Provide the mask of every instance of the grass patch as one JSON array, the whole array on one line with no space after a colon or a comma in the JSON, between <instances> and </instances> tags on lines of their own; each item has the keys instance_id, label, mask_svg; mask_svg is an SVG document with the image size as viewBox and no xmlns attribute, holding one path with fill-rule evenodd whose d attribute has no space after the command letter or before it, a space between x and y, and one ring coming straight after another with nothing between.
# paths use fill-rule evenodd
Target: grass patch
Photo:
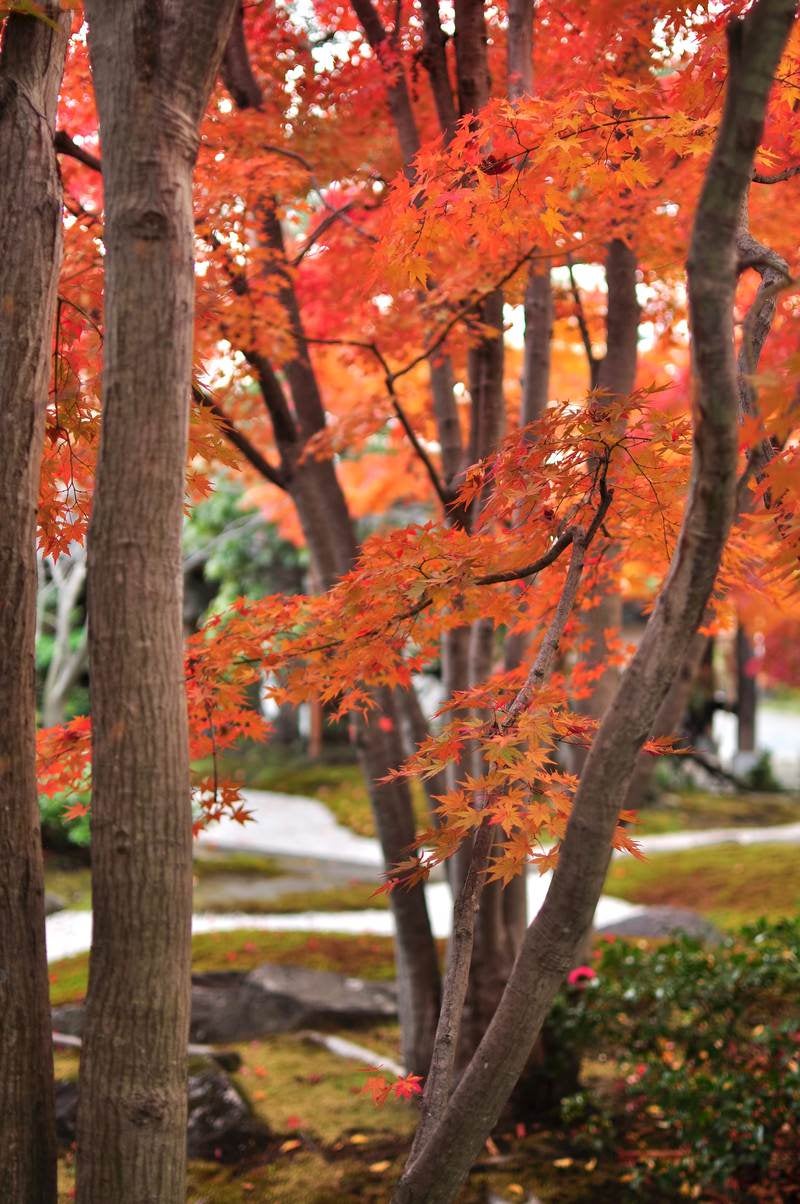
<instances>
[{"instance_id":1,"label":"grass patch","mask_svg":"<svg viewBox=\"0 0 800 1204\"><path fill-rule=\"evenodd\" d=\"M237 875L273 878L283 876L286 872L277 859L268 855L251 852L214 852L205 853L194 860L193 868L195 877L202 880L221 875Z\"/></svg>"},{"instance_id":2,"label":"grass patch","mask_svg":"<svg viewBox=\"0 0 800 1204\"><path fill-rule=\"evenodd\" d=\"M376 885L369 883L347 883L325 889L294 891L267 899L234 898L214 901L208 909L216 913L273 914L289 914L301 912L342 912L372 909L385 910L389 906L386 894L375 894Z\"/></svg>"},{"instance_id":3,"label":"grass patch","mask_svg":"<svg viewBox=\"0 0 800 1204\"><path fill-rule=\"evenodd\" d=\"M230 970L247 971L267 962L283 965L300 965L319 970L327 970L374 980L391 980L395 973L393 942L389 937L292 932L267 932L256 930L196 934L192 941L192 967L194 972ZM51 1001L54 1006L83 998L87 988L89 952L50 964Z\"/></svg>"},{"instance_id":4,"label":"grass patch","mask_svg":"<svg viewBox=\"0 0 800 1204\"><path fill-rule=\"evenodd\" d=\"M64 906L71 910L89 910L91 906L91 872L88 865L76 863L76 860L66 855L46 854L44 863L45 887L47 892L57 897Z\"/></svg>"},{"instance_id":5,"label":"grass patch","mask_svg":"<svg viewBox=\"0 0 800 1204\"><path fill-rule=\"evenodd\" d=\"M681 793L668 793L655 805L641 809L635 831L645 836L677 831L735 827L769 827L800 821L800 797L770 793L756 793L721 795L700 791L688 791Z\"/></svg>"},{"instance_id":6,"label":"grass patch","mask_svg":"<svg viewBox=\"0 0 800 1204\"><path fill-rule=\"evenodd\" d=\"M91 871L88 865L81 864L68 855L46 854L45 859L45 884L47 892L57 897L68 910L91 910ZM208 881L223 875L234 875L259 878L273 878L282 876L285 872L277 859L262 854L242 852L238 853L205 854L194 861L194 875L198 880Z\"/></svg>"},{"instance_id":7,"label":"grass patch","mask_svg":"<svg viewBox=\"0 0 800 1204\"><path fill-rule=\"evenodd\" d=\"M607 878L605 889L608 893L636 903L687 907L707 915L721 926L735 928L761 917L774 920L795 915L800 907L800 852L794 846L768 845L741 846L729 844L679 852L655 854L642 863L631 858L615 861Z\"/></svg>"}]
</instances>

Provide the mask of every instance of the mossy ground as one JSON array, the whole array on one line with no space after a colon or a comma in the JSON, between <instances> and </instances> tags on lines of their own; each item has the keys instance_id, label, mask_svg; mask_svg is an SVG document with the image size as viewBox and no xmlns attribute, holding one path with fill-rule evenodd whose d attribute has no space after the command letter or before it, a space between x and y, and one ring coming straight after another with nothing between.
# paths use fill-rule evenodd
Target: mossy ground
<instances>
[{"instance_id":1,"label":"mossy ground","mask_svg":"<svg viewBox=\"0 0 800 1204\"><path fill-rule=\"evenodd\" d=\"M385 1204L404 1163L417 1115L415 1105L392 1100L377 1108L363 1089L367 1075L363 1063L338 1057L298 1035L283 1035L238 1046L243 1066L234 1078L276 1137L266 1154L246 1164L225 1166L210 1162L190 1163L186 1204ZM540 1200L565 1204L621 1204L628 1197L619 1173L569 1149L559 1129L497 1134L495 1143L486 1148L459 1199L460 1204L485 1204L492 1196L499 1201L520 1202L535 1194ZM359 1033L359 1042L379 1054L399 1055L397 1026L384 1025ZM74 1182L72 1159L64 1158L60 1170L60 1204L68 1202ZM71 1055L60 1059L60 1077L75 1077L76 1061Z\"/></svg>"},{"instance_id":2,"label":"mossy ground","mask_svg":"<svg viewBox=\"0 0 800 1204\"><path fill-rule=\"evenodd\" d=\"M255 914L291 914L303 912L331 912L371 910L387 910L388 900L385 893L377 894L378 884L353 882L318 890L311 889L290 891L265 900L235 896L223 900L215 897L207 909L219 914L232 913Z\"/></svg>"},{"instance_id":3,"label":"mossy ground","mask_svg":"<svg viewBox=\"0 0 800 1204\"><path fill-rule=\"evenodd\" d=\"M395 977L393 941L386 937L294 932L266 932L258 930L238 930L234 932L217 932L194 935L192 943L192 967L195 972L226 970L246 971L266 962L285 965L301 965L320 970L329 970L375 980L387 980ZM52 963L50 967L51 1001L54 1006L83 998L87 988L89 952Z\"/></svg>"},{"instance_id":4,"label":"mossy ground","mask_svg":"<svg viewBox=\"0 0 800 1204\"><path fill-rule=\"evenodd\" d=\"M800 909L800 849L794 846L771 844L744 846L729 844L671 853L654 854L643 862L628 857L614 862L606 882L606 892L641 904L681 906L701 912L724 927L735 928L763 916L772 920L793 915Z\"/></svg>"},{"instance_id":5,"label":"mossy ground","mask_svg":"<svg viewBox=\"0 0 800 1204\"><path fill-rule=\"evenodd\" d=\"M698 790L663 794L656 804L640 810L636 831L646 834L734 827L768 827L800 821L800 797L789 794L761 793L745 793L721 795Z\"/></svg>"}]
</instances>

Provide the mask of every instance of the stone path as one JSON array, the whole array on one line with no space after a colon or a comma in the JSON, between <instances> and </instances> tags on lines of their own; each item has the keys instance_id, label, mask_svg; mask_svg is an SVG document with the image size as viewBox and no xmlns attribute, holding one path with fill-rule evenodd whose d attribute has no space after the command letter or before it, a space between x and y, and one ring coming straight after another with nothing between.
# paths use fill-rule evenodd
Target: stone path
<instances>
[{"instance_id":1,"label":"stone path","mask_svg":"<svg viewBox=\"0 0 800 1204\"><path fill-rule=\"evenodd\" d=\"M252 790L244 791L246 805L253 815L253 822L243 825L226 819L198 837L199 849L237 850L284 855L297 855L300 850L305 857L350 864L354 867L381 867L383 863L378 840L358 836L337 822L326 807L315 800L299 796ZM643 836L637 839L646 854L665 852L732 842L742 844L767 843L800 844L800 822L769 827L723 828Z\"/></svg>"},{"instance_id":2,"label":"stone path","mask_svg":"<svg viewBox=\"0 0 800 1204\"><path fill-rule=\"evenodd\" d=\"M269 931L301 931L392 936L394 931L393 918L388 910L368 909L342 912L310 912L270 915L255 915L247 913L218 914L198 913L193 916L193 933L250 929ZM88 950L91 942L91 912L66 910L48 917L47 924L48 959L52 961ZM425 887L433 934L439 938L446 938L451 930L452 899L448 885L441 881ZM642 914L647 909L610 896L601 896L595 916L596 927L605 927L618 921ZM541 907L549 885L551 874L541 876L530 874L527 881L529 917L533 917Z\"/></svg>"},{"instance_id":3,"label":"stone path","mask_svg":"<svg viewBox=\"0 0 800 1204\"><path fill-rule=\"evenodd\" d=\"M315 800L301 796L246 789L243 793L246 807L253 815L253 822L243 825L231 820L223 820L199 835L198 844L200 849L237 850L282 855L290 855L348 863L354 866L381 867L383 863L378 840L358 836L336 820L327 807Z\"/></svg>"},{"instance_id":4,"label":"stone path","mask_svg":"<svg viewBox=\"0 0 800 1204\"><path fill-rule=\"evenodd\" d=\"M377 840L361 837L339 824L322 803L299 796L252 790L245 792L246 804L255 821L244 826L226 820L199 836L199 852L242 850L315 862L340 876L352 875L377 879L383 861ZM305 931L392 935L393 919L387 910L369 909L344 912L308 912L282 915L222 914L198 913L193 918L194 933L250 928L268 931ZM725 828L644 836L639 841L646 855L733 842L744 845L758 843L800 844L800 822L776 827ZM91 939L91 913L87 911L62 911L47 918L48 957L50 961L88 950ZM449 936L452 900L445 882L432 882L426 889L432 927L437 938ZM604 894L599 901L594 923L599 928L648 913L648 909ZM530 874L527 883L529 916L533 917L542 905L552 875Z\"/></svg>"}]
</instances>

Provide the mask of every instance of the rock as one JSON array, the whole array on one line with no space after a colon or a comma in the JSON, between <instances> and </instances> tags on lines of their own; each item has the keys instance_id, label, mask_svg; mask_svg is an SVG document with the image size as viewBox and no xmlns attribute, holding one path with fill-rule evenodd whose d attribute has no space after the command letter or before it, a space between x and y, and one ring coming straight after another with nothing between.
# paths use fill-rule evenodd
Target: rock
<instances>
[{"instance_id":1,"label":"rock","mask_svg":"<svg viewBox=\"0 0 800 1204\"><path fill-rule=\"evenodd\" d=\"M45 894L45 915L49 916L66 909L66 903L58 896L48 891Z\"/></svg>"},{"instance_id":2,"label":"rock","mask_svg":"<svg viewBox=\"0 0 800 1204\"><path fill-rule=\"evenodd\" d=\"M718 944L722 939L722 933L713 923L701 915L689 909L667 906L651 906L639 913L596 930L597 936L617 936L631 938L659 938L683 934L711 944Z\"/></svg>"},{"instance_id":3,"label":"rock","mask_svg":"<svg viewBox=\"0 0 800 1204\"><path fill-rule=\"evenodd\" d=\"M83 1002L62 1004L52 1009L52 1026L55 1032L79 1038L82 1034L85 1008Z\"/></svg>"},{"instance_id":4,"label":"rock","mask_svg":"<svg viewBox=\"0 0 800 1204\"><path fill-rule=\"evenodd\" d=\"M188 1077L188 1095L187 1151L189 1158L231 1163L235 1163L262 1151L269 1145L271 1134L267 1124L254 1114L249 1103L226 1074L212 1063L200 1063ZM59 1144L68 1148L75 1142L79 1085L74 1081L56 1082L55 1089L56 1130Z\"/></svg>"},{"instance_id":5,"label":"rock","mask_svg":"<svg viewBox=\"0 0 800 1204\"><path fill-rule=\"evenodd\" d=\"M218 1043L250 1039L274 1033L334 1024L350 1027L393 1018L397 1015L396 993L393 985L299 967L263 965L246 974L222 973L195 976L193 981L191 1035L193 1040Z\"/></svg>"},{"instance_id":6,"label":"rock","mask_svg":"<svg viewBox=\"0 0 800 1204\"><path fill-rule=\"evenodd\" d=\"M188 1084L187 1154L190 1159L212 1160L227 1163L235 1163L262 1151L269 1145L271 1135L268 1126L254 1114L249 1103L223 1071L210 1066L198 1073L190 1074Z\"/></svg>"},{"instance_id":7,"label":"rock","mask_svg":"<svg viewBox=\"0 0 800 1204\"><path fill-rule=\"evenodd\" d=\"M395 984L371 982L334 973L289 966L263 965L250 972L216 972L192 976L191 1042L215 1045L247 1040L275 1033L334 1025L351 1028L397 1017ZM83 1004L67 1004L53 1009L53 1028L59 1033L81 1036L83 1021Z\"/></svg>"},{"instance_id":8,"label":"rock","mask_svg":"<svg viewBox=\"0 0 800 1204\"><path fill-rule=\"evenodd\" d=\"M55 1113L56 1135L59 1145L68 1148L73 1144L76 1138L77 1109L78 1105L78 1081L69 1080L55 1082Z\"/></svg>"}]
</instances>

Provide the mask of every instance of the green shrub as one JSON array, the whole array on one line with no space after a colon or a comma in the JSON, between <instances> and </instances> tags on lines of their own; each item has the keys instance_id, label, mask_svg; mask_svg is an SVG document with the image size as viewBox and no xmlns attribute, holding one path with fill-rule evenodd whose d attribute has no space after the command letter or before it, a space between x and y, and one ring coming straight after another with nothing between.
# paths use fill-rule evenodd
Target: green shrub
<instances>
[{"instance_id":1,"label":"green shrub","mask_svg":"<svg viewBox=\"0 0 800 1204\"><path fill-rule=\"evenodd\" d=\"M602 946L595 960L595 976L565 988L551 1017L565 1041L616 1063L620 1073L609 1094L600 1101L584 1091L562 1104L563 1118L593 1152L609 1152L631 1163L630 1184L645 1194L662 1191L669 1198L703 1198L707 1191L719 1193L727 1200L785 1201L800 1198L800 1044L800 919L752 925L712 949L688 938L673 939L654 949L619 941Z\"/></svg>"},{"instance_id":2,"label":"green shrub","mask_svg":"<svg viewBox=\"0 0 800 1204\"><path fill-rule=\"evenodd\" d=\"M64 851L72 849L88 849L91 842L90 819L88 814L69 820L64 820L64 812L75 803L89 804L90 794L88 790L84 793L64 792L51 796L43 794L39 796L39 803L43 842L45 847L57 851Z\"/></svg>"}]
</instances>

